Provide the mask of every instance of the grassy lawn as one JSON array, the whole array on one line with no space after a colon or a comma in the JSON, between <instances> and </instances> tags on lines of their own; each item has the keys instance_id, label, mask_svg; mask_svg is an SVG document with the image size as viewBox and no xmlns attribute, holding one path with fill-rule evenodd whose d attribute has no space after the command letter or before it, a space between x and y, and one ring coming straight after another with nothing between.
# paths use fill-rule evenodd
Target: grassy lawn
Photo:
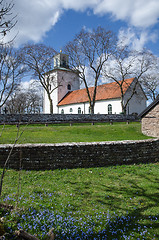
<instances>
[{"instance_id":1,"label":"grassy lawn","mask_svg":"<svg viewBox=\"0 0 159 240\"><path fill-rule=\"evenodd\" d=\"M18 206L10 213L2 214L7 227L13 229L23 228L32 234L36 234L41 239L53 227L56 234L56 239L135 239L152 239L156 240L159 239L159 191L158 187L159 177L159 163L154 164L145 164L126 166L118 166L101 168L97 168L45 171L21 171L20 176L20 192L17 197L18 187L19 172L12 170L7 171L4 182L1 202Z\"/></svg>"},{"instance_id":2,"label":"grassy lawn","mask_svg":"<svg viewBox=\"0 0 159 240\"><path fill-rule=\"evenodd\" d=\"M74 142L84 142L105 141L128 140L138 140L150 138L151 137L144 136L141 132L141 124L137 122L138 123L132 123L128 124L124 123L114 123L112 126L107 123L103 124L96 124L93 126L90 124L78 124L71 126L67 125L47 125L49 126L41 125L31 125L27 126L21 138L19 143L51 143ZM17 133L17 126L12 126L6 125L0 139L0 144L10 143L14 143ZM2 130L3 126L0 126L0 133ZM22 130L25 126L21 126L20 129Z\"/></svg>"}]
</instances>

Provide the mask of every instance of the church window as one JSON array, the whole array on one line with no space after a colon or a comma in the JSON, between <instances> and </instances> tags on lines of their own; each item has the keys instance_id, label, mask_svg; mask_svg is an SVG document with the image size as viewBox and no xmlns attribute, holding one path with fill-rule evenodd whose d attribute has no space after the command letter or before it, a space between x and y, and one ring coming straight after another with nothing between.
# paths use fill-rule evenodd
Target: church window
<instances>
[{"instance_id":1,"label":"church window","mask_svg":"<svg viewBox=\"0 0 159 240\"><path fill-rule=\"evenodd\" d=\"M112 105L110 103L108 106L108 114L112 114Z\"/></svg>"},{"instance_id":2,"label":"church window","mask_svg":"<svg viewBox=\"0 0 159 240\"><path fill-rule=\"evenodd\" d=\"M68 91L69 90L71 90L71 85L69 83L67 86Z\"/></svg>"},{"instance_id":3,"label":"church window","mask_svg":"<svg viewBox=\"0 0 159 240\"><path fill-rule=\"evenodd\" d=\"M62 66L65 67L66 67L66 60L64 56L62 59Z\"/></svg>"},{"instance_id":4,"label":"church window","mask_svg":"<svg viewBox=\"0 0 159 240\"><path fill-rule=\"evenodd\" d=\"M61 114L64 114L64 109L62 109L61 112Z\"/></svg>"},{"instance_id":5,"label":"church window","mask_svg":"<svg viewBox=\"0 0 159 240\"><path fill-rule=\"evenodd\" d=\"M81 114L81 108L79 106L78 110L78 114Z\"/></svg>"},{"instance_id":6,"label":"church window","mask_svg":"<svg viewBox=\"0 0 159 240\"><path fill-rule=\"evenodd\" d=\"M74 109L70 108L70 112L73 112L73 110Z\"/></svg>"}]
</instances>

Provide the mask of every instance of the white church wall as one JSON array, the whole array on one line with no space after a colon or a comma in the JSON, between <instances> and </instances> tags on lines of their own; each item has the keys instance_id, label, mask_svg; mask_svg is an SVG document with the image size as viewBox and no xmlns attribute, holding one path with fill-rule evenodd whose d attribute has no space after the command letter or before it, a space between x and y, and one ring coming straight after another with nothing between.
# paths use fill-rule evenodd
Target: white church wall
<instances>
[{"instance_id":1,"label":"white church wall","mask_svg":"<svg viewBox=\"0 0 159 240\"><path fill-rule=\"evenodd\" d=\"M96 101L94 110L95 114L108 114L108 105L111 105L112 107L112 114L117 114L121 113L121 100L119 99L107 99L109 100L97 101Z\"/></svg>"},{"instance_id":2,"label":"white church wall","mask_svg":"<svg viewBox=\"0 0 159 240\"><path fill-rule=\"evenodd\" d=\"M84 104L82 103L78 103L80 104L75 104L67 105L59 106L59 114L63 114L61 113L68 114L78 114L78 108L82 109L81 110L81 114L83 112L84 114Z\"/></svg>"},{"instance_id":3,"label":"white church wall","mask_svg":"<svg viewBox=\"0 0 159 240\"><path fill-rule=\"evenodd\" d=\"M117 114L121 113L121 103L120 99L114 99L110 100L96 101L94 111L95 114L108 114L108 105L110 105L111 103L112 109L112 114ZM87 101L86 103L82 103L74 104L59 106L59 113L70 114L89 114L89 104Z\"/></svg>"},{"instance_id":4,"label":"white church wall","mask_svg":"<svg viewBox=\"0 0 159 240\"><path fill-rule=\"evenodd\" d=\"M43 106L43 113L48 114L50 113L50 104L46 91L44 91L44 95ZM56 103L55 105L55 101L57 104L57 88L56 91L55 89L51 95L51 97L53 101L53 113L58 113L58 108Z\"/></svg>"},{"instance_id":5,"label":"white church wall","mask_svg":"<svg viewBox=\"0 0 159 240\"><path fill-rule=\"evenodd\" d=\"M57 85L57 76L56 72L51 72L49 78L50 76L50 80L52 77L52 81L51 79L52 83L50 84L50 88L49 92L50 91L53 89L55 89L51 94L51 98L53 102L53 113L58 113L58 109L57 104L58 100L57 96L58 97L57 87L56 89ZM48 97L48 96L45 90L44 89L43 104L43 113L47 114L50 113L50 103Z\"/></svg>"}]
</instances>

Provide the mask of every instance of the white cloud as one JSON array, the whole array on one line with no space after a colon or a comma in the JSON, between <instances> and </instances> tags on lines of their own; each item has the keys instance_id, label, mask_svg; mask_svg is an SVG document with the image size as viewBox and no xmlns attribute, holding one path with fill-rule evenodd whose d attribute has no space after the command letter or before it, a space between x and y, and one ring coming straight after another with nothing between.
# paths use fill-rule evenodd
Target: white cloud
<instances>
[{"instance_id":1,"label":"white cloud","mask_svg":"<svg viewBox=\"0 0 159 240\"><path fill-rule=\"evenodd\" d=\"M153 25L158 22L159 14L159 0L81 0L79 1L71 0L14 0L15 5L13 10L13 14L17 16L18 21L16 26L13 30L10 35L7 35L7 40L14 37L18 33L16 40L17 45L32 40L36 42L40 41L45 35L57 22L64 11L70 9L77 11L93 10L94 14L105 14L110 13L114 19L114 20L118 19L122 20L127 21L132 25L138 27L143 27L145 28ZM143 40L140 38L140 43L144 40L145 36L143 36Z\"/></svg>"},{"instance_id":2,"label":"white cloud","mask_svg":"<svg viewBox=\"0 0 159 240\"><path fill-rule=\"evenodd\" d=\"M63 10L58 7L58 2L55 0L56 1L46 0L41 1L37 0L34 0L30 1L26 0L20 1L22 0L14 0L15 4L13 10L13 15L17 15L16 20L17 18L17 23L15 27L12 30L10 36L8 33L6 40L11 39L12 39L16 36L15 40L17 45L27 42L29 40L33 40L31 41L37 42L39 41L45 36L46 32L50 30L52 26L54 26L58 20L60 15L62 11Z\"/></svg>"},{"instance_id":3,"label":"white cloud","mask_svg":"<svg viewBox=\"0 0 159 240\"><path fill-rule=\"evenodd\" d=\"M82 0L78 1L72 0L58 0L60 1L56 0L59 2L61 2L61 4L62 8L67 9L74 9L76 11L83 11L90 7L91 8L95 8L100 2L100 0Z\"/></svg>"},{"instance_id":4,"label":"white cloud","mask_svg":"<svg viewBox=\"0 0 159 240\"><path fill-rule=\"evenodd\" d=\"M129 29L121 29L119 32L118 36L119 42L123 44L123 45L127 45L131 47L134 50L139 51L143 49L146 43L150 41L155 42L156 42L157 38L157 33L155 32L151 32L150 34L149 30L145 30L137 31L132 28L127 28Z\"/></svg>"},{"instance_id":5,"label":"white cloud","mask_svg":"<svg viewBox=\"0 0 159 240\"><path fill-rule=\"evenodd\" d=\"M100 1L100 2L95 10L94 9L95 13L106 14L104 13L110 12L116 19L123 20L128 20L133 26L140 27L148 27L155 24L158 20L159 16L159 1L157 0L107 0L102 0L104 1Z\"/></svg>"}]
</instances>

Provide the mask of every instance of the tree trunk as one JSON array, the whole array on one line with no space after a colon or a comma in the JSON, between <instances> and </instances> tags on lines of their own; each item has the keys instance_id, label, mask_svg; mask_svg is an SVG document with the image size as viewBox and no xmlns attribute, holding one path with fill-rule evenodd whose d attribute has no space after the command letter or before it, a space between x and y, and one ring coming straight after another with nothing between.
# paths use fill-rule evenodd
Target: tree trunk
<instances>
[{"instance_id":1,"label":"tree trunk","mask_svg":"<svg viewBox=\"0 0 159 240\"><path fill-rule=\"evenodd\" d=\"M92 102L91 105L90 110L91 114L94 114L94 104Z\"/></svg>"},{"instance_id":2,"label":"tree trunk","mask_svg":"<svg viewBox=\"0 0 159 240\"><path fill-rule=\"evenodd\" d=\"M123 100L121 100L122 113L122 114L126 115L126 107L123 102Z\"/></svg>"},{"instance_id":3,"label":"tree trunk","mask_svg":"<svg viewBox=\"0 0 159 240\"><path fill-rule=\"evenodd\" d=\"M123 114L126 115L126 107L124 106L122 110Z\"/></svg>"},{"instance_id":4,"label":"tree trunk","mask_svg":"<svg viewBox=\"0 0 159 240\"><path fill-rule=\"evenodd\" d=\"M50 105L50 114L53 114L53 102L49 93L47 92L48 97Z\"/></svg>"},{"instance_id":5,"label":"tree trunk","mask_svg":"<svg viewBox=\"0 0 159 240\"><path fill-rule=\"evenodd\" d=\"M50 103L50 114L53 114L53 104L52 99L49 99Z\"/></svg>"}]
</instances>

